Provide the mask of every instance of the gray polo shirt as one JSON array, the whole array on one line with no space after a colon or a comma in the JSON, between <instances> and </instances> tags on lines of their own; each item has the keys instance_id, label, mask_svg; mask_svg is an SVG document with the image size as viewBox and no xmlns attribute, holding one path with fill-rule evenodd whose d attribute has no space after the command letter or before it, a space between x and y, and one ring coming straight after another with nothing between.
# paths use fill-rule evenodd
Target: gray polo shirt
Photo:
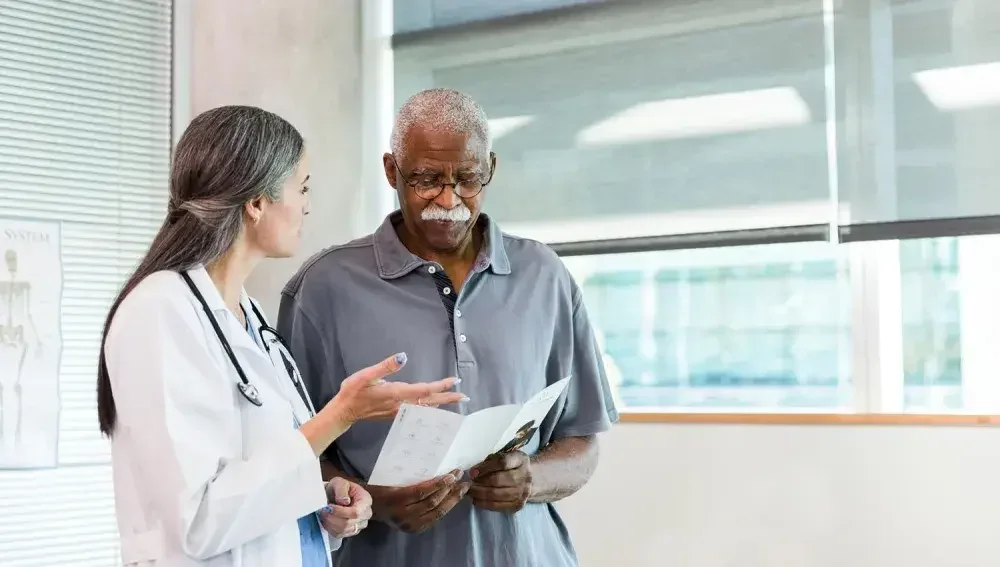
<instances>
[{"instance_id":1,"label":"gray polo shirt","mask_svg":"<svg viewBox=\"0 0 1000 567\"><path fill-rule=\"evenodd\" d=\"M577 285L558 257L542 243L504 234L486 215L480 216L487 235L473 271L457 295L440 265L420 259L404 248L393 227L402 220L398 210L372 235L321 252L305 263L283 290L277 328L290 345L316 407L322 407L334 396L345 377L396 352L407 352L410 362L391 379L421 383L455 375L463 379L457 389L470 397L470 402L444 409L467 413L498 405L524 402L544 387L572 374L569 386L524 452L531 454L559 438L596 434L607 430L618 418L595 338ZM392 566L572 567L579 564L565 525L552 504L530 504L514 515L476 509L467 497L437 524L421 534L406 534L380 522L373 522L359 535L345 540L334 564L347 567ZM349 474L368 479L392 422L385 420L358 423L334 443L326 456Z\"/></svg>"}]
</instances>

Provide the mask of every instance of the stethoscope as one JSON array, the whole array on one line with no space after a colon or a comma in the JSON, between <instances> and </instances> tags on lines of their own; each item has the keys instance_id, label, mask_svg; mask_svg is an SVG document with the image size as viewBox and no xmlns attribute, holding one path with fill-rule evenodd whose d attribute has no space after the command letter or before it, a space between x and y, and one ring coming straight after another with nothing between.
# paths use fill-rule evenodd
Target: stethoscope
<instances>
[{"instance_id":1,"label":"stethoscope","mask_svg":"<svg viewBox=\"0 0 1000 567\"><path fill-rule=\"evenodd\" d=\"M284 340L276 330L264 323L265 319L255 304L251 301L251 308L260 325L258 332L268 357L272 357L271 344L276 345L278 354L288 376L312 418L315 414L313 406L304 389L300 373L291 359L290 350ZM181 272L182 277L203 308L211 323L216 334L238 375L240 380L237 386L242 396L255 406L262 407L262 401L258 390L249 380L212 312L203 296L187 273ZM270 339L265 339L264 332L270 334ZM247 315L244 309L244 317Z\"/></svg>"}]
</instances>

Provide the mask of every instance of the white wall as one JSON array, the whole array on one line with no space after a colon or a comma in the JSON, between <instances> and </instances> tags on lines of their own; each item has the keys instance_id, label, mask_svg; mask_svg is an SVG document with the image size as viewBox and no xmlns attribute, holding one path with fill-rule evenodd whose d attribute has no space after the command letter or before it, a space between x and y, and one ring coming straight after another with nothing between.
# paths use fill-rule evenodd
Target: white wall
<instances>
[{"instance_id":1,"label":"white wall","mask_svg":"<svg viewBox=\"0 0 1000 567\"><path fill-rule=\"evenodd\" d=\"M362 27L362 0L299 0L289 3L266 0L186 0L191 3L191 35L189 116L223 104L248 104L262 107L286 118L304 134L310 156L312 209L304 228L302 249L296 258L270 261L253 275L247 286L250 293L258 298L270 315L275 316L280 289L304 260L320 249L372 230L383 212L378 209L378 199L361 190L363 173L371 180L371 168L382 169L377 158L362 163L363 120Z\"/></svg>"},{"instance_id":2,"label":"white wall","mask_svg":"<svg viewBox=\"0 0 1000 567\"><path fill-rule=\"evenodd\" d=\"M581 556L583 567L625 566L632 567L983 567L1000 561L1000 538L995 537L1000 523L1000 430L981 428L862 426L785 426L621 424L604 437L600 469L586 488L560 505Z\"/></svg>"}]
</instances>

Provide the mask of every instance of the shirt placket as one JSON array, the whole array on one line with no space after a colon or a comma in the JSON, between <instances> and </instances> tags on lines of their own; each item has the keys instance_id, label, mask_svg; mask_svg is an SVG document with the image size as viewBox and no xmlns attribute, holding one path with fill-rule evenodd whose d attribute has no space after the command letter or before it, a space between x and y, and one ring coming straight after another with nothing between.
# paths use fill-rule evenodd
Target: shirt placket
<instances>
[{"instance_id":1,"label":"shirt placket","mask_svg":"<svg viewBox=\"0 0 1000 567\"><path fill-rule=\"evenodd\" d=\"M449 326L452 333L458 373L460 378L464 380L474 376L476 363L469 346L470 338L466 332L466 318L462 311L463 300L467 297L465 291L469 289L474 279L479 275L480 267L477 262L476 268L471 272L467 281L461 291L456 291L453 283L441 267L437 265L429 265L426 270L432 277L439 296L448 316Z\"/></svg>"}]
</instances>

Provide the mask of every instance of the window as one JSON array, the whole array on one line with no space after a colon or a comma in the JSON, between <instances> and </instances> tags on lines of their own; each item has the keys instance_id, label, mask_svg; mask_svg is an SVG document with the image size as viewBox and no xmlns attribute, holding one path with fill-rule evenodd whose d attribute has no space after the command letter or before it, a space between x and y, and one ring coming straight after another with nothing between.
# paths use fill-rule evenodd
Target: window
<instances>
[{"instance_id":1,"label":"window","mask_svg":"<svg viewBox=\"0 0 1000 567\"><path fill-rule=\"evenodd\" d=\"M1000 379L990 379L1000 361L989 341L1000 307L989 291L1000 279L992 268L1000 225L1000 198L991 181L1000 177L993 150L1000 136L1000 5L984 1L914 0L729 0L616 3L533 2L532 16L476 13L487 22L445 18L446 5L486 5L475 0L409 4L395 1L394 82L396 105L421 88L444 86L468 92L488 111L499 164L485 207L507 231L548 242L560 254L583 288L624 410L808 412L812 411L994 413L1000 409Z\"/></svg>"},{"instance_id":2,"label":"window","mask_svg":"<svg viewBox=\"0 0 1000 567\"><path fill-rule=\"evenodd\" d=\"M478 22L503 17L530 15L549 10L608 1L609 0L508 0L497 3L478 0L390 0L393 5L393 27L396 34L419 32L436 28Z\"/></svg>"},{"instance_id":3,"label":"window","mask_svg":"<svg viewBox=\"0 0 1000 567\"><path fill-rule=\"evenodd\" d=\"M0 300L0 431L0 557L4 566L64 565L106 567L120 563L108 447L98 431L95 392L96 366L100 334L111 299L145 250L162 221L166 206L171 122L171 4L168 0L98 1L27 0L0 3L0 211ZM26 352L24 367L16 362ZM22 440L16 441L19 419Z\"/></svg>"},{"instance_id":4,"label":"window","mask_svg":"<svg viewBox=\"0 0 1000 567\"><path fill-rule=\"evenodd\" d=\"M850 289L847 263L837 247L824 242L750 247L639 253L600 257L572 257L565 260L583 290L585 301L601 342L611 380L624 407L633 409L675 407L717 411L786 408L821 410L851 409L852 403L850 352Z\"/></svg>"},{"instance_id":5,"label":"window","mask_svg":"<svg viewBox=\"0 0 1000 567\"><path fill-rule=\"evenodd\" d=\"M1000 303L997 299L996 284L1000 275L1000 237L992 235L956 238L934 238L900 242L904 394L905 409L916 411L942 411L995 413L1000 404L1000 382L995 374L1000 359L995 340L1000 319Z\"/></svg>"},{"instance_id":6,"label":"window","mask_svg":"<svg viewBox=\"0 0 1000 567\"><path fill-rule=\"evenodd\" d=\"M482 104L491 118L495 150L502 158L489 204L491 214L514 232L545 230L544 240L565 241L576 231L589 233L591 238L615 238L675 232L693 232L828 222L829 174L824 78L824 39L822 14L817 1L793 1L797 16L767 23L753 10L739 10L743 3L703 2L704 8L664 11L653 20L658 27L680 26L697 19L717 18L728 5L745 14L749 24L684 34L663 33L651 24L646 10L614 10L619 37L606 37L606 12L585 16L553 30L552 45L527 46L509 36L511 56L486 62L463 46L442 46L441 53L396 51L397 100L422 87L447 86L467 92ZM478 33L469 40L470 46L486 40Z\"/></svg>"},{"instance_id":7,"label":"window","mask_svg":"<svg viewBox=\"0 0 1000 567\"><path fill-rule=\"evenodd\" d=\"M963 407L961 349L962 335L960 305L958 239L953 238L904 241L900 245L900 253L904 395L905 407L926 410L958 410Z\"/></svg>"}]
</instances>

